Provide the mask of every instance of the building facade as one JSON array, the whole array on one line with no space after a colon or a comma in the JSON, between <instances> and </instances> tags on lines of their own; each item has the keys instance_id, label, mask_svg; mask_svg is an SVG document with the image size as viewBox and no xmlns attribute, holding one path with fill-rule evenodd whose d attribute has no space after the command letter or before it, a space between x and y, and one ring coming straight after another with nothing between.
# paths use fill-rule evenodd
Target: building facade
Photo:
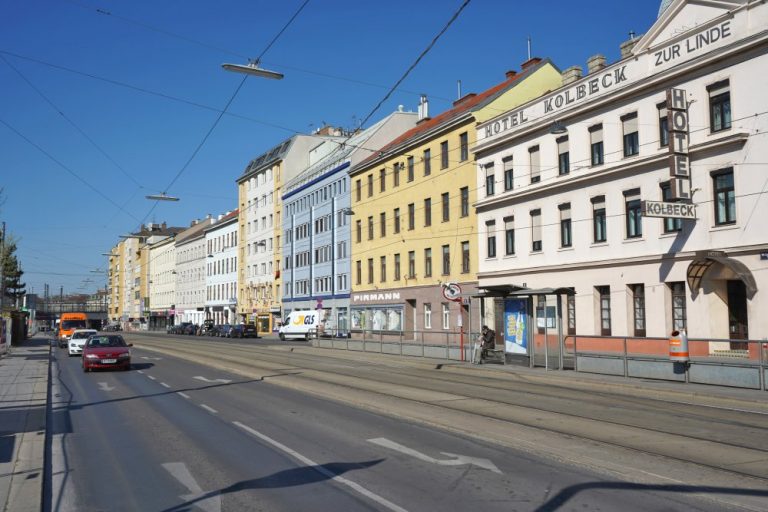
<instances>
[{"instance_id":1,"label":"building facade","mask_svg":"<svg viewBox=\"0 0 768 512\"><path fill-rule=\"evenodd\" d=\"M175 237L171 236L147 245L149 260L149 270L147 286L149 300L146 305L148 312L148 330L166 330L168 326L173 325L175 317L176 271L176 256Z\"/></svg>"},{"instance_id":2,"label":"building facade","mask_svg":"<svg viewBox=\"0 0 768 512\"><path fill-rule=\"evenodd\" d=\"M293 310L317 310L322 329L344 335L349 331L349 302L351 287L350 270L350 227L351 207L348 169L365 159L415 124L417 114L399 111L394 113L367 129L355 134L346 134L341 142L335 138L326 140L311 151L310 160L315 162L284 185L282 198L284 213L282 229L283 235L283 307L286 315ZM318 159L316 154L326 154Z\"/></svg>"},{"instance_id":3,"label":"building facade","mask_svg":"<svg viewBox=\"0 0 768 512\"><path fill-rule=\"evenodd\" d=\"M667 337L674 330L685 330L690 338L729 340L764 338L768 333L768 319L760 313L768 309L768 232L761 224L768 214L765 186L768 151L764 139L768 101L760 86L768 77L768 6L760 2L675 0L666 4L646 34L622 44L622 60L607 66L600 55L590 58L586 77L578 67L566 70L562 87L478 125L476 146L478 242L480 248L479 287L498 296L486 300L486 320L506 332L508 351L527 352L529 346L510 344L508 313L522 296L537 333L595 336ZM737 342L709 343L711 351L742 347Z\"/></svg>"},{"instance_id":4,"label":"building facade","mask_svg":"<svg viewBox=\"0 0 768 512\"><path fill-rule=\"evenodd\" d=\"M206 298L205 302L206 318L213 320L214 324L233 324L239 321L237 313L237 302L238 219L238 209L220 216L214 224L205 230L206 256Z\"/></svg>"},{"instance_id":5,"label":"building facade","mask_svg":"<svg viewBox=\"0 0 768 512\"><path fill-rule=\"evenodd\" d=\"M186 321L200 326L205 319L206 285L206 266L207 260L206 243L204 230L213 223L213 219L209 216L201 220L193 221L192 226L177 235L175 242L176 246L176 257L175 276L176 280L175 303L175 325Z\"/></svg>"},{"instance_id":6,"label":"building facade","mask_svg":"<svg viewBox=\"0 0 768 512\"><path fill-rule=\"evenodd\" d=\"M492 111L496 101L505 106L520 104L561 82L559 71L549 62L529 61L520 73L508 72L505 81L479 94L469 94L457 100L451 109L430 119L426 98L422 97L416 126L349 171L351 183L351 207L354 212L352 230L352 284L350 326L352 330L388 331L434 342L459 339L458 332L469 325L470 317L478 318L476 308L470 308L470 298L476 289L477 257L477 239L475 213L471 206L476 198L475 169L470 150L475 142L475 112ZM444 292L447 284L461 289L460 295L447 298Z\"/></svg>"}]
</instances>

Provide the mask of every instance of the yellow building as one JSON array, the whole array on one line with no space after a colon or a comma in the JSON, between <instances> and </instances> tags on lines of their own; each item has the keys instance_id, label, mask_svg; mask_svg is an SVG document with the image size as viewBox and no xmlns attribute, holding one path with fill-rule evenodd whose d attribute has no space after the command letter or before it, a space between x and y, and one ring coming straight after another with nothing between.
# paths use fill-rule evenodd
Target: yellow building
<instances>
[{"instance_id":1,"label":"yellow building","mask_svg":"<svg viewBox=\"0 0 768 512\"><path fill-rule=\"evenodd\" d=\"M469 94L457 100L450 110L430 119L426 98L422 97L417 125L362 163L350 169L353 219L352 232L352 287L350 317L352 330L405 332L405 339L421 339L434 342L457 341L460 324L468 331L470 315L476 324L479 310L468 299L476 291L478 262L478 228L473 204L476 200L477 170L469 149L475 145L476 124L560 86L562 81L559 70L547 60L532 59L525 63L520 73L509 72L503 82L479 94Z\"/></svg>"}]
</instances>

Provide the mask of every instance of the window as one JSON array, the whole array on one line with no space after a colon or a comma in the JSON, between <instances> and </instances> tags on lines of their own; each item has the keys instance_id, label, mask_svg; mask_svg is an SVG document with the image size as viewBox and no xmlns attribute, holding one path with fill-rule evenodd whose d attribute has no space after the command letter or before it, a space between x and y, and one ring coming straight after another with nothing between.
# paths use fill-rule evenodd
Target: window
<instances>
[{"instance_id":1,"label":"window","mask_svg":"<svg viewBox=\"0 0 768 512\"><path fill-rule=\"evenodd\" d=\"M367 195L368 197L372 197L373 193L373 176L374 175L370 174L367 177L367 191L368 189Z\"/></svg>"},{"instance_id":2,"label":"window","mask_svg":"<svg viewBox=\"0 0 768 512\"><path fill-rule=\"evenodd\" d=\"M400 182L400 177L401 163L395 163L393 166L393 186L395 187L399 186Z\"/></svg>"},{"instance_id":3,"label":"window","mask_svg":"<svg viewBox=\"0 0 768 512\"><path fill-rule=\"evenodd\" d=\"M408 205L408 229L410 230L414 230L415 228L415 207L414 203L412 203Z\"/></svg>"},{"instance_id":4,"label":"window","mask_svg":"<svg viewBox=\"0 0 768 512\"><path fill-rule=\"evenodd\" d=\"M729 80L724 80L708 87L710 111L710 126L713 133L731 128L731 112L730 99Z\"/></svg>"},{"instance_id":5,"label":"window","mask_svg":"<svg viewBox=\"0 0 768 512\"><path fill-rule=\"evenodd\" d=\"M496 247L495 224L495 220L486 221L487 245L487 257L492 258L496 257Z\"/></svg>"},{"instance_id":6,"label":"window","mask_svg":"<svg viewBox=\"0 0 768 512\"><path fill-rule=\"evenodd\" d=\"M468 187L463 187L460 189L461 213L461 217L467 217L469 214L469 191Z\"/></svg>"},{"instance_id":7,"label":"window","mask_svg":"<svg viewBox=\"0 0 768 512\"><path fill-rule=\"evenodd\" d=\"M599 299L600 321L600 331L603 336L611 336L611 311L610 288L609 286L597 286L596 289Z\"/></svg>"},{"instance_id":8,"label":"window","mask_svg":"<svg viewBox=\"0 0 768 512\"><path fill-rule=\"evenodd\" d=\"M626 224L626 238L638 238L642 236L642 225L641 208L640 189L635 189L624 192L625 200Z\"/></svg>"},{"instance_id":9,"label":"window","mask_svg":"<svg viewBox=\"0 0 768 512\"><path fill-rule=\"evenodd\" d=\"M442 309L442 324L443 329L449 329L450 327L450 317L449 304L447 303L441 303Z\"/></svg>"},{"instance_id":10,"label":"window","mask_svg":"<svg viewBox=\"0 0 768 512\"><path fill-rule=\"evenodd\" d=\"M464 132L459 135L460 155L460 161L463 162L467 160L469 155L468 154L468 132Z\"/></svg>"},{"instance_id":11,"label":"window","mask_svg":"<svg viewBox=\"0 0 768 512\"><path fill-rule=\"evenodd\" d=\"M380 259L380 281L385 283L386 279L386 256L381 256Z\"/></svg>"},{"instance_id":12,"label":"window","mask_svg":"<svg viewBox=\"0 0 768 512\"><path fill-rule=\"evenodd\" d=\"M359 285L362 283L362 273L361 260L357 260L356 263L356 284Z\"/></svg>"},{"instance_id":13,"label":"window","mask_svg":"<svg viewBox=\"0 0 768 512\"><path fill-rule=\"evenodd\" d=\"M401 258L399 253L398 253L394 255L394 280L400 280L401 274L401 267L400 262Z\"/></svg>"},{"instance_id":14,"label":"window","mask_svg":"<svg viewBox=\"0 0 768 512\"><path fill-rule=\"evenodd\" d=\"M430 303L424 303L423 308L424 306L424 328L427 329L431 329L432 327L431 318L432 312Z\"/></svg>"},{"instance_id":15,"label":"window","mask_svg":"<svg viewBox=\"0 0 768 512\"><path fill-rule=\"evenodd\" d=\"M514 255L515 251L515 241L514 220L514 216L504 217L505 229L505 255Z\"/></svg>"},{"instance_id":16,"label":"window","mask_svg":"<svg viewBox=\"0 0 768 512\"><path fill-rule=\"evenodd\" d=\"M532 252L542 251L542 240L541 217L541 209L537 209L530 212L531 220Z\"/></svg>"},{"instance_id":17,"label":"window","mask_svg":"<svg viewBox=\"0 0 768 512\"><path fill-rule=\"evenodd\" d=\"M444 141L440 143L441 161L441 169L446 169L449 165L448 142Z\"/></svg>"},{"instance_id":18,"label":"window","mask_svg":"<svg viewBox=\"0 0 768 512\"><path fill-rule=\"evenodd\" d=\"M686 305L685 282L673 282L669 284L671 294L672 314L672 326L673 330L683 330L687 328L687 314Z\"/></svg>"},{"instance_id":19,"label":"window","mask_svg":"<svg viewBox=\"0 0 768 512\"><path fill-rule=\"evenodd\" d=\"M512 157L508 157L503 159L504 185L504 190L508 191L513 189L513 162Z\"/></svg>"},{"instance_id":20,"label":"window","mask_svg":"<svg viewBox=\"0 0 768 512\"><path fill-rule=\"evenodd\" d=\"M424 174L424 176L429 176L431 173L431 149L425 149L423 152Z\"/></svg>"},{"instance_id":21,"label":"window","mask_svg":"<svg viewBox=\"0 0 768 512\"><path fill-rule=\"evenodd\" d=\"M356 180L356 201L361 201L361 197L362 191L361 192L362 186L361 179L357 179L359 180Z\"/></svg>"},{"instance_id":22,"label":"window","mask_svg":"<svg viewBox=\"0 0 768 512\"><path fill-rule=\"evenodd\" d=\"M561 247L572 247L572 235L571 212L571 207L570 203L565 203L558 206L560 213L560 227Z\"/></svg>"},{"instance_id":23,"label":"window","mask_svg":"<svg viewBox=\"0 0 768 512\"><path fill-rule=\"evenodd\" d=\"M424 226L426 227L431 226L431 198L428 198L424 199Z\"/></svg>"},{"instance_id":24,"label":"window","mask_svg":"<svg viewBox=\"0 0 768 512\"><path fill-rule=\"evenodd\" d=\"M369 215L368 220L368 240L372 240L374 237L374 226L373 217Z\"/></svg>"},{"instance_id":25,"label":"window","mask_svg":"<svg viewBox=\"0 0 768 512\"><path fill-rule=\"evenodd\" d=\"M449 245L442 245L442 275L450 275L450 249Z\"/></svg>"},{"instance_id":26,"label":"window","mask_svg":"<svg viewBox=\"0 0 768 512\"><path fill-rule=\"evenodd\" d=\"M379 173L380 185L380 192L385 192L386 188L386 169L381 169Z\"/></svg>"},{"instance_id":27,"label":"window","mask_svg":"<svg viewBox=\"0 0 768 512\"><path fill-rule=\"evenodd\" d=\"M563 136L556 140L557 144L558 154L558 171L559 175L567 175L570 170L569 145L568 136Z\"/></svg>"},{"instance_id":28,"label":"window","mask_svg":"<svg viewBox=\"0 0 768 512\"><path fill-rule=\"evenodd\" d=\"M449 193L446 192L441 195L442 211L442 222L448 222L450 218L450 202Z\"/></svg>"},{"instance_id":29,"label":"window","mask_svg":"<svg viewBox=\"0 0 768 512\"><path fill-rule=\"evenodd\" d=\"M373 258L368 258L367 263L368 263L367 268L368 266L368 281L366 281L370 284L373 284L374 278L374 267Z\"/></svg>"},{"instance_id":30,"label":"window","mask_svg":"<svg viewBox=\"0 0 768 512\"><path fill-rule=\"evenodd\" d=\"M715 224L718 225L732 224L736 222L735 200L734 177L732 169L727 169L712 174L713 184L715 216Z\"/></svg>"},{"instance_id":31,"label":"window","mask_svg":"<svg viewBox=\"0 0 768 512\"><path fill-rule=\"evenodd\" d=\"M664 147L668 146L669 142L669 136L668 113L666 106L666 101L657 105L659 121L659 141L660 147Z\"/></svg>"},{"instance_id":32,"label":"window","mask_svg":"<svg viewBox=\"0 0 768 512\"><path fill-rule=\"evenodd\" d=\"M470 250L469 241L464 241L461 243L462 257L462 273L470 273Z\"/></svg>"},{"instance_id":33,"label":"window","mask_svg":"<svg viewBox=\"0 0 768 512\"><path fill-rule=\"evenodd\" d=\"M431 248L426 248L424 251L424 277L432 277L432 253Z\"/></svg>"},{"instance_id":34,"label":"window","mask_svg":"<svg viewBox=\"0 0 768 512\"><path fill-rule=\"evenodd\" d=\"M634 336L642 337L646 336L645 301L644 286L643 284L630 284L629 287L632 295L633 311Z\"/></svg>"},{"instance_id":35,"label":"window","mask_svg":"<svg viewBox=\"0 0 768 512\"><path fill-rule=\"evenodd\" d=\"M408 278L411 279L416 277L415 260L415 251L409 251L408 254Z\"/></svg>"},{"instance_id":36,"label":"window","mask_svg":"<svg viewBox=\"0 0 768 512\"><path fill-rule=\"evenodd\" d=\"M394 233L399 233L400 231L400 209L395 207L393 215L394 227Z\"/></svg>"},{"instance_id":37,"label":"window","mask_svg":"<svg viewBox=\"0 0 768 512\"><path fill-rule=\"evenodd\" d=\"M485 172L485 182L486 196L490 196L494 195L495 189L494 163L490 162L492 163L485 164L484 168Z\"/></svg>"},{"instance_id":38,"label":"window","mask_svg":"<svg viewBox=\"0 0 768 512\"><path fill-rule=\"evenodd\" d=\"M607 239L607 233L605 200L605 196L597 196L591 199L593 210L593 241L596 243L605 242Z\"/></svg>"},{"instance_id":39,"label":"window","mask_svg":"<svg viewBox=\"0 0 768 512\"><path fill-rule=\"evenodd\" d=\"M682 230L682 219L678 218L665 218L663 221L663 229L664 233L668 233L677 232ZM669 181L660 184L661 189L662 201L671 201L671 186Z\"/></svg>"},{"instance_id":40,"label":"window","mask_svg":"<svg viewBox=\"0 0 768 512\"><path fill-rule=\"evenodd\" d=\"M530 172L530 183L537 183L541 181L540 170L540 161L539 146L537 145L530 148L529 147Z\"/></svg>"},{"instance_id":41,"label":"window","mask_svg":"<svg viewBox=\"0 0 768 512\"><path fill-rule=\"evenodd\" d=\"M639 145L638 124L637 113L633 113L621 117L623 132L623 143L624 157L636 155L639 153Z\"/></svg>"},{"instance_id":42,"label":"window","mask_svg":"<svg viewBox=\"0 0 768 512\"><path fill-rule=\"evenodd\" d=\"M380 236L385 238L386 234L386 213L381 211L380 216Z\"/></svg>"},{"instance_id":43,"label":"window","mask_svg":"<svg viewBox=\"0 0 768 512\"><path fill-rule=\"evenodd\" d=\"M589 128L590 139L591 166L603 165L604 161L603 136L602 123Z\"/></svg>"},{"instance_id":44,"label":"window","mask_svg":"<svg viewBox=\"0 0 768 512\"><path fill-rule=\"evenodd\" d=\"M414 157L410 156L407 159L407 181L411 183L414 179Z\"/></svg>"},{"instance_id":45,"label":"window","mask_svg":"<svg viewBox=\"0 0 768 512\"><path fill-rule=\"evenodd\" d=\"M356 239L358 243L360 243L362 239L362 224L360 220L356 220Z\"/></svg>"}]
</instances>

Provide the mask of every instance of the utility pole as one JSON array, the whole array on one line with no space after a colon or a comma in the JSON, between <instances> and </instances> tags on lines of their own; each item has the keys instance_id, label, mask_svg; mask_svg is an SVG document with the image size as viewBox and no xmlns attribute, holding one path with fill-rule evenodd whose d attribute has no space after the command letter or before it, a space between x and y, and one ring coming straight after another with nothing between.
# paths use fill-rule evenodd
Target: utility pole
<instances>
[{"instance_id":1,"label":"utility pole","mask_svg":"<svg viewBox=\"0 0 768 512\"><path fill-rule=\"evenodd\" d=\"M2 231L0 231L0 311L4 310L5 300L5 279L4 270L6 258L5 255L5 245L6 223L4 220L2 223Z\"/></svg>"}]
</instances>

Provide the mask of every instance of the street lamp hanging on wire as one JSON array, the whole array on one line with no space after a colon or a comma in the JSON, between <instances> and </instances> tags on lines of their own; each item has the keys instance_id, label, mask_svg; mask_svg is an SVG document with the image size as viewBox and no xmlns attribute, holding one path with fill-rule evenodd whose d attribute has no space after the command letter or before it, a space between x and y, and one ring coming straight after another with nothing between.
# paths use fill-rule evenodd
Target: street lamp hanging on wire
<instances>
[{"instance_id":1,"label":"street lamp hanging on wire","mask_svg":"<svg viewBox=\"0 0 768 512\"><path fill-rule=\"evenodd\" d=\"M228 71L242 73L249 75L278 80L283 79L284 75L278 72L272 71L259 67L259 60L249 60L249 63L246 65L226 63L222 64L222 68Z\"/></svg>"}]
</instances>

